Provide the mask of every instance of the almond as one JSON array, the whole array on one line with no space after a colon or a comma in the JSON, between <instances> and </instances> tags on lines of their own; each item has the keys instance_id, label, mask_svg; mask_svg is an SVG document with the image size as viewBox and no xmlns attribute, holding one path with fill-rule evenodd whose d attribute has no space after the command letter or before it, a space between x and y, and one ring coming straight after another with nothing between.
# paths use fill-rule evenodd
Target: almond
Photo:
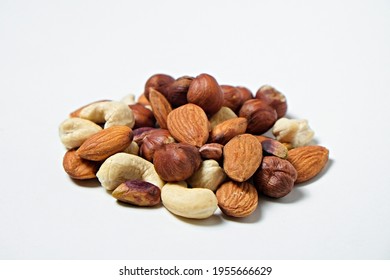
<instances>
[{"instance_id":1,"label":"almond","mask_svg":"<svg viewBox=\"0 0 390 280\"><path fill-rule=\"evenodd\" d=\"M113 126L108 128L104 129L88 138L80 147L77 151L77 153L81 158L94 161L101 161L116 153L120 152L124 150L129 146L132 141L133 137L132 129L127 126Z\"/></svg>"},{"instance_id":2,"label":"almond","mask_svg":"<svg viewBox=\"0 0 390 280\"><path fill-rule=\"evenodd\" d=\"M232 179L236 181L241 182L248 180L255 172L259 168L262 158L262 148L260 143L256 137L250 134L241 134L233 138L224 146L223 153L224 158L223 165L224 170L228 176Z\"/></svg>"},{"instance_id":3,"label":"almond","mask_svg":"<svg viewBox=\"0 0 390 280\"><path fill-rule=\"evenodd\" d=\"M235 118L227 120L215 126L212 130L210 134L210 142L219 143L224 145L225 144L231 139L235 136L245 133L245 132L247 128L247 122L246 118L240 118Z\"/></svg>"},{"instance_id":4,"label":"almond","mask_svg":"<svg viewBox=\"0 0 390 280\"><path fill-rule=\"evenodd\" d=\"M293 165L297 172L297 178L295 183L299 183L307 181L316 176L323 169L327 162L329 157L329 151L327 148L320 146L303 146L305 147L300 147L289 150L287 160Z\"/></svg>"},{"instance_id":5,"label":"almond","mask_svg":"<svg viewBox=\"0 0 390 280\"><path fill-rule=\"evenodd\" d=\"M166 129L167 127L167 118L168 114L172 111L172 108L170 104L163 94L152 88L150 88L149 93L149 101L152 108L153 113L160 127L161 128Z\"/></svg>"},{"instance_id":6,"label":"almond","mask_svg":"<svg viewBox=\"0 0 390 280\"><path fill-rule=\"evenodd\" d=\"M63 161L63 167L65 171L71 178L83 180L84 179L89 179L96 178L96 174L100 166L100 162L86 160L78 156L75 149L67 151L64 156Z\"/></svg>"},{"instance_id":7,"label":"almond","mask_svg":"<svg viewBox=\"0 0 390 280\"><path fill-rule=\"evenodd\" d=\"M168 129L171 134L177 141L195 146L200 147L205 144L209 136L209 122L205 113L202 108L194 104L189 103L179 107L173 110L168 116L167 123Z\"/></svg>"}]
</instances>

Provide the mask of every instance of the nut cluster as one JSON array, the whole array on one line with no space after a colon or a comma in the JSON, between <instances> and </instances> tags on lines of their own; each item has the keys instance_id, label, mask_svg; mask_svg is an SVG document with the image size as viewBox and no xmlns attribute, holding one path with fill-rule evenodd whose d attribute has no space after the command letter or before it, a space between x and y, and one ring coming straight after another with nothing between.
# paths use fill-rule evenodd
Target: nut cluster
<instances>
[{"instance_id":1,"label":"nut cluster","mask_svg":"<svg viewBox=\"0 0 390 280\"><path fill-rule=\"evenodd\" d=\"M225 215L238 218L250 216L258 207L259 194L277 199L290 194L296 184L308 181L321 172L328 162L329 152L325 147L311 144L314 134L306 120L289 119L285 117L287 110L286 96L271 86L263 86L254 94L246 87L219 84L214 77L208 74L201 74L195 77L185 76L176 79L166 74L155 74L146 81L144 91L137 99L132 94L119 101L101 100L82 106L69 114L69 118L62 122L59 127L60 138L67 150L63 159L63 168L70 177L79 180L97 178L103 187L112 192L112 196L122 202L144 207L162 204L173 214L186 218L203 219L212 216L219 207Z\"/></svg>"}]
</instances>

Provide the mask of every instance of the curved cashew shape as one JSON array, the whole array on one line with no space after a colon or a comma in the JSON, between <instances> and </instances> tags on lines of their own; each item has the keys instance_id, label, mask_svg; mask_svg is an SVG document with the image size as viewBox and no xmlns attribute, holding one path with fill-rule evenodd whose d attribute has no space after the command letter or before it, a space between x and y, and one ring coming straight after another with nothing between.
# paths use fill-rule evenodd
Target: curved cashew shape
<instances>
[{"instance_id":1,"label":"curved cashew shape","mask_svg":"<svg viewBox=\"0 0 390 280\"><path fill-rule=\"evenodd\" d=\"M87 119L96 123L105 123L103 128L107 128L116 125L124 125L133 128L135 121L134 116L132 111L127 104L117 101L104 101L91 104L81 110L79 115L81 119L82 118Z\"/></svg>"},{"instance_id":2,"label":"curved cashew shape","mask_svg":"<svg viewBox=\"0 0 390 280\"><path fill-rule=\"evenodd\" d=\"M122 152L135 155L139 155L139 147L137 143L133 141L132 141L128 147Z\"/></svg>"},{"instance_id":3,"label":"curved cashew shape","mask_svg":"<svg viewBox=\"0 0 390 280\"><path fill-rule=\"evenodd\" d=\"M314 137L314 131L310 129L309 125L307 120L290 119L286 118L282 118L277 120L273 127L272 132L278 141L284 143L289 143L294 148L308 145Z\"/></svg>"},{"instance_id":4,"label":"curved cashew shape","mask_svg":"<svg viewBox=\"0 0 390 280\"><path fill-rule=\"evenodd\" d=\"M154 168L152 163L138 156L130 154L124 153L117 153L106 159L102 165L96 175L102 186L109 190L113 190L122 183L128 180L132 180L139 179L146 181L155 185L160 188L164 185L164 181L160 178Z\"/></svg>"},{"instance_id":5,"label":"curved cashew shape","mask_svg":"<svg viewBox=\"0 0 390 280\"><path fill-rule=\"evenodd\" d=\"M61 141L67 149L77 148L87 139L94 134L102 130L100 126L93 122L85 119L77 118L71 118L62 122L59 127L59 135Z\"/></svg>"},{"instance_id":6,"label":"curved cashew shape","mask_svg":"<svg viewBox=\"0 0 390 280\"><path fill-rule=\"evenodd\" d=\"M203 188L187 188L182 185L177 185L171 183L163 186L161 193L161 199L164 206L172 213L179 216L187 218L200 219L204 219L212 216L218 207L218 202L215 194L211 190Z\"/></svg>"},{"instance_id":7,"label":"curved cashew shape","mask_svg":"<svg viewBox=\"0 0 390 280\"><path fill-rule=\"evenodd\" d=\"M120 100L120 101L128 105L132 105L137 103L135 99L136 99L134 94L129 94L125 96Z\"/></svg>"},{"instance_id":8,"label":"curved cashew shape","mask_svg":"<svg viewBox=\"0 0 390 280\"><path fill-rule=\"evenodd\" d=\"M209 189L214 192L218 187L226 178L226 174L220 166L217 161L211 159L209 160L204 160L199 169L186 181L194 188L204 188Z\"/></svg>"}]
</instances>

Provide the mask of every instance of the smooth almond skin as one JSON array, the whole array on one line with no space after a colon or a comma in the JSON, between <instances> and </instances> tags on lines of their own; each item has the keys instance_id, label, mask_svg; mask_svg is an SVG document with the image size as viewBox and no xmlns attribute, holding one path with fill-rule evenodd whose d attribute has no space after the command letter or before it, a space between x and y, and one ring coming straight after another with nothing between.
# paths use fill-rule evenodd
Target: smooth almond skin
<instances>
[{"instance_id":1,"label":"smooth almond skin","mask_svg":"<svg viewBox=\"0 0 390 280\"><path fill-rule=\"evenodd\" d=\"M156 118L158 125L159 123L160 128L166 129L167 127L167 118L168 114L172 111L172 108L170 104L163 94L151 88L149 92L149 99L152 109L155 118Z\"/></svg>"},{"instance_id":2,"label":"smooth almond skin","mask_svg":"<svg viewBox=\"0 0 390 280\"><path fill-rule=\"evenodd\" d=\"M208 141L215 143L219 143L223 145L225 144L234 137L241 134L245 133L245 132L247 128L247 122L246 118L234 118L225 121L219 124L213 128L210 134L210 140Z\"/></svg>"},{"instance_id":3,"label":"smooth almond skin","mask_svg":"<svg viewBox=\"0 0 390 280\"><path fill-rule=\"evenodd\" d=\"M134 205L141 206L154 206L160 203L161 199L160 200L161 192L160 188L151 183L145 181L139 180L129 180L119 185L112 193L112 196L118 200L127 203Z\"/></svg>"},{"instance_id":4,"label":"smooth almond skin","mask_svg":"<svg viewBox=\"0 0 390 280\"><path fill-rule=\"evenodd\" d=\"M194 104L186 104L173 110L168 116L167 123L168 129L172 136L179 142L186 143L194 146L199 147L206 143L209 136L209 122L205 113L202 108Z\"/></svg>"},{"instance_id":5,"label":"smooth almond skin","mask_svg":"<svg viewBox=\"0 0 390 280\"><path fill-rule=\"evenodd\" d=\"M248 216L253 213L256 209L258 205L258 194L256 189L253 185L248 182L244 182L240 183L231 181L224 183L218 188L216 192L216 196L218 201L218 205L222 212L226 215L234 217L244 217Z\"/></svg>"},{"instance_id":6,"label":"smooth almond skin","mask_svg":"<svg viewBox=\"0 0 390 280\"><path fill-rule=\"evenodd\" d=\"M316 176L325 166L328 161L329 157L329 150L322 146L303 146L305 147L300 147L289 150L287 160L293 165L297 172L297 178L295 183L301 183L309 180Z\"/></svg>"},{"instance_id":7,"label":"smooth almond skin","mask_svg":"<svg viewBox=\"0 0 390 280\"><path fill-rule=\"evenodd\" d=\"M204 110L207 115L212 115L219 111L223 104L224 100L224 96L221 88L215 79L215 78L210 75L206 74L201 74L192 81L187 93L187 99L189 103L195 104L199 106Z\"/></svg>"},{"instance_id":8,"label":"smooth almond skin","mask_svg":"<svg viewBox=\"0 0 390 280\"><path fill-rule=\"evenodd\" d=\"M161 193L161 199L163 204L167 210L176 215L187 218L196 219L205 219L213 215L218 207L218 202L214 192L208 189L202 188L194 188L192 189L177 185L173 184L167 184L163 186Z\"/></svg>"},{"instance_id":9,"label":"smooth almond skin","mask_svg":"<svg viewBox=\"0 0 390 280\"><path fill-rule=\"evenodd\" d=\"M71 178L81 180L96 178L96 174L100 166L100 162L85 160L78 156L75 149L69 150L65 153L63 160L63 167L65 171Z\"/></svg>"},{"instance_id":10,"label":"smooth almond skin","mask_svg":"<svg viewBox=\"0 0 390 280\"><path fill-rule=\"evenodd\" d=\"M132 141L133 137L132 129L127 126L115 126L104 129L95 134L90 137L81 145L77 151L77 154L81 157L88 160L96 161L100 161L104 160L114 154L125 150L129 146Z\"/></svg>"},{"instance_id":11,"label":"smooth almond skin","mask_svg":"<svg viewBox=\"0 0 390 280\"><path fill-rule=\"evenodd\" d=\"M262 158L262 148L260 143L256 137L250 134L241 134L233 138L224 146L223 153L224 160L223 163L223 168L226 174L233 180L238 182L242 182L247 180L253 175L260 165Z\"/></svg>"}]
</instances>

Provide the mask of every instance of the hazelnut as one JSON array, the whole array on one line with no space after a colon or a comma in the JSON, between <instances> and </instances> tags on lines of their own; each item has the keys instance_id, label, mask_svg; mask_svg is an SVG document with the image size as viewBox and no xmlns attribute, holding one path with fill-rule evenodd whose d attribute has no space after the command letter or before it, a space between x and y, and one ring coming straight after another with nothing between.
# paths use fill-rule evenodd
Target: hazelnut
<instances>
[{"instance_id":1,"label":"hazelnut","mask_svg":"<svg viewBox=\"0 0 390 280\"><path fill-rule=\"evenodd\" d=\"M133 130L133 141L137 143L139 146L141 145L143 140L146 135L152 131L157 129L158 128L148 127L141 127Z\"/></svg>"},{"instance_id":2,"label":"hazelnut","mask_svg":"<svg viewBox=\"0 0 390 280\"><path fill-rule=\"evenodd\" d=\"M118 200L123 202L128 203L139 206L153 206L159 204L161 200L161 192L160 188L153 184L145 181L139 180L130 180L121 184L112 192L112 196Z\"/></svg>"},{"instance_id":3,"label":"hazelnut","mask_svg":"<svg viewBox=\"0 0 390 280\"><path fill-rule=\"evenodd\" d=\"M263 100L273 108L276 110L278 119L286 115L287 109L287 104L285 96L280 92L273 87L268 85L263 85L256 93L256 97L254 98Z\"/></svg>"},{"instance_id":4,"label":"hazelnut","mask_svg":"<svg viewBox=\"0 0 390 280\"><path fill-rule=\"evenodd\" d=\"M153 75L146 81L145 86L144 93L145 97L149 100L149 89L152 88L160 92L165 96L166 96L168 86L176 80L172 77L168 75L164 74L156 74L154 75Z\"/></svg>"},{"instance_id":5,"label":"hazelnut","mask_svg":"<svg viewBox=\"0 0 390 280\"><path fill-rule=\"evenodd\" d=\"M200 154L197 148L189 144L183 143L170 143L164 145L154 153L153 164L154 162L155 169L159 176L165 181L169 182L186 180L198 170L202 162Z\"/></svg>"},{"instance_id":6,"label":"hazelnut","mask_svg":"<svg viewBox=\"0 0 390 280\"><path fill-rule=\"evenodd\" d=\"M207 159L213 159L217 161L221 159L223 152L223 145L218 143L207 143L209 144L204 144L204 145L200 147L199 151L201 155L202 158Z\"/></svg>"},{"instance_id":7,"label":"hazelnut","mask_svg":"<svg viewBox=\"0 0 390 280\"><path fill-rule=\"evenodd\" d=\"M262 100L258 99L252 99L245 102L241 108L239 112L239 117L245 117L248 121L247 133L256 134L262 134L266 132L273 126L277 119L277 115L276 111Z\"/></svg>"},{"instance_id":8,"label":"hazelnut","mask_svg":"<svg viewBox=\"0 0 390 280\"><path fill-rule=\"evenodd\" d=\"M135 123L133 128L148 127L154 127L155 125L155 119L152 111L148 109L143 105L139 103L129 105L129 108L132 109L133 114L135 119Z\"/></svg>"},{"instance_id":9,"label":"hazelnut","mask_svg":"<svg viewBox=\"0 0 390 280\"><path fill-rule=\"evenodd\" d=\"M273 156L267 156L263 158L262 163L260 167L256 172L253 177L253 181L258 190L262 193L270 197L276 198L280 198L285 196L293 190L294 183L297 177L297 172L293 166L289 161Z\"/></svg>"},{"instance_id":10,"label":"hazelnut","mask_svg":"<svg viewBox=\"0 0 390 280\"><path fill-rule=\"evenodd\" d=\"M140 155L147 160L153 162L153 158L155 151L165 144L172 143L176 142L175 141L175 140L171 135L168 130L164 129L155 129L146 134L142 141L142 144L140 148Z\"/></svg>"},{"instance_id":11,"label":"hazelnut","mask_svg":"<svg viewBox=\"0 0 390 280\"><path fill-rule=\"evenodd\" d=\"M251 91L247 88L242 86L238 86L235 88L241 92L242 99L242 103L243 103L248 100L253 99L253 95Z\"/></svg>"},{"instance_id":12,"label":"hazelnut","mask_svg":"<svg viewBox=\"0 0 390 280\"><path fill-rule=\"evenodd\" d=\"M168 86L167 91L167 95L166 97L169 102L173 108L176 108L187 103L187 93L190 86L194 78L189 76L184 76L177 79L171 84Z\"/></svg>"},{"instance_id":13,"label":"hazelnut","mask_svg":"<svg viewBox=\"0 0 390 280\"><path fill-rule=\"evenodd\" d=\"M236 88L236 87L228 85L221 85L221 89L222 89L224 95L224 99L223 106L228 107L234 111L235 112L237 112L240 107L241 107L243 102L242 97L241 91Z\"/></svg>"},{"instance_id":14,"label":"hazelnut","mask_svg":"<svg viewBox=\"0 0 390 280\"><path fill-rule=\"evenodd\" d=\"M207 115L213 115L221 109L224 99L222 90L215 78L207 74L199 74L192 82L188 90L187 97L188 102L192 103L197 105L203 109Z\"/></svg>"}]
</instances>

